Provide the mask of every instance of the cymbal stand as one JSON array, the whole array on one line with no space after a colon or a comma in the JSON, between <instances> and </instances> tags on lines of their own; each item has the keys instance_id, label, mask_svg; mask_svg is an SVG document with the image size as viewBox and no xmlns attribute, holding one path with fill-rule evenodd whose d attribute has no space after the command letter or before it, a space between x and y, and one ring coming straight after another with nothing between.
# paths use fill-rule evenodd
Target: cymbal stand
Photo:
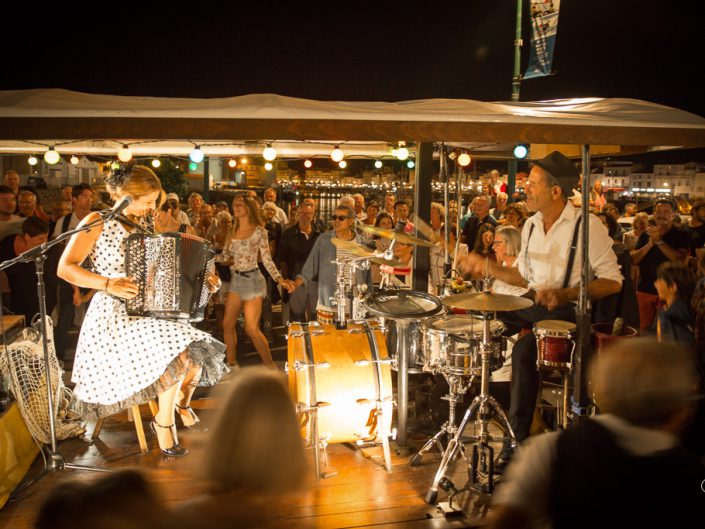
<instances>
[{"instance_id":1,"label":"cymbal stand","mask_svg":"<svg viewBox=\"0 0 705 529\"><path fill-rule=\"evenodd\" d=\"M467 461L467 458L461 437L469 421L474 418L476 427L479 426L479 433L468 437L472 442L472 454L470 464L470 476L469 483L472 488L483 493L491 493L494 488L493 474L494 470L494 449L489 442L504 442L509 441L513 450L516 446L516 440L510 424L500 404L489 394L490 364L490 357L492 346L490 335L490 321L491 312L483 312L483 336L480 344L481 366L481 384L480 393L473 400L465 414L454 436L450 441L444 455L431 487L427 492L426 501L430 504L435 504L437 500L439 484L445 477L449 467L460 451ZM488 424L493 412L501 422L508 436L494 437L489 433ZM486 484L479 483L480 476L485 476L487 480Z\"/></svg>"},{"instance_id":2,"label":"cymbal stand","mask_svg":"<svg viewBox=\"0 0 705 529\"><path fill-rule=\"evenodd\" d=\"M449 385L449 393L441 399L449 401L449 418L443 424L438 432L428 440L418 453L411 458L410 463L413 466L419 466L423 455L429 451L435 444L443 455L446 450L439 439L446 434L449 442L454 437L457 431L455 424L455 416L457 403L462 401L463 396L472 383L474 375L465 383L465 376L443 374ZM463 441L459 440L460 444Z\"/></svg>"},{"instance_id":3,"label":"cymbal stand","mask_svg":"<svg viewBox=\"0 0 705 529\"><path fill-rule=\"evenodd\" d=\"M337 285L336 290L333 296L333 301L337 308L336 325L336 329L343 329L347 328L347 313L353 319L353 286L355 283L355 274L358 269L364 270L369 268L369 261L367 257L357 257L359 258L337 259L334 262L337 268ZM350 272L349 279L346 280L345 273L346 266L350 268Z\"/></svg>"}]
</instances>

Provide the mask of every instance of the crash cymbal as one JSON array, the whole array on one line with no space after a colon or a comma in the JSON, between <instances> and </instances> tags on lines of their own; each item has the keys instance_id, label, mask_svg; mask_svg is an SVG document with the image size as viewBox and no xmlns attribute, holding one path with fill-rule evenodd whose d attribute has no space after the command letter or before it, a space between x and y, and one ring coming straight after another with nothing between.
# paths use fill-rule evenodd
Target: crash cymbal
<instances>
[{"instance_id":1,"label":"crash cymbal","mask_svg":"<svg viewBox=\"0 0 705 529\"><path fill-rule=\"evenodd\" d=\"M382 265L386 265L394 267L402 267L406 266L404 262L393 260L389 260L382 257L374 256L369 257L369 261L378 264Z\"/></svg>"},{"instance_id":2,"label":"crash cymbal","mask_svg":"<svg viewBox=\"0 0 705 529\"><path fill-rule=\"evenodd\" d=\"M390 229L375 227L377 226L371 226L361 223L358 226L361 230L384 238L393 239L401 243L429 247L433 247L434 243L405 233Z\"/></svg>"},{"instance_id":3,"label":"crash cymbal","mask_svg":"<svg viewBox=\"0 0 705 529\"><path fill-rule=\"evenodd\" d=\"M374 255L374 251L359 244L353 241L348 241L335 237L331 239L334 246L335 246L345 250L357 256L365 257Z\"/></svg>"},{"instance_id":4,"label":"crash cymbal","mask_svg":"<svg viewBox=\"0 0 705 529\"><path fill-rule=\"evenodd\" d=\"M533 303L531 300L523 297L507 295L486 293L468 293L449 296L443 299L443 303L448 306L456 308L460 308L473 311L510 311L519 310L531 307Z\"/></svg>"}]
</instances>

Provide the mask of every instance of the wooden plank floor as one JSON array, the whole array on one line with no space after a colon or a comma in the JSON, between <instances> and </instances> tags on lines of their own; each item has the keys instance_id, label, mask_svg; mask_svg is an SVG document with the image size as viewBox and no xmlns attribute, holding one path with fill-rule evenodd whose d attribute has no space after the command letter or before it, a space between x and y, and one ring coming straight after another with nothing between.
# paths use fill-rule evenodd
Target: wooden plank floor
<instances>
[{"instance_id":1,"label":"wooden plank floor","mask_svg":"<svg viewBox=\"0 0 705 529\"><path fill-rule=\"evenodd\" d=\"M380 448L359 449L346 444L328 445L329 465L337 472L335 476L318 481L314 479L312 469L310 484L306 491L285 505L274 506L278 526L294 527L306 525L323 529L367 527L384 528L440 528L473 527L481 525L488 512L489 497L475 492L463 492L455 498L463 508L465 516L447 519L433 506L426 504L424 498L440 464L440 456L435 448L424 459L424 463L416 468L409 465L409 459L422 445L428 436L415 432L409 435L409 447L404 453L394 450L391 473L385 471ZM144 471L166 504L172 507L205 491L205 483L194 477L191 467L198 462L197 451L204 443L204 434L180 431L180 438L185 446L192 450L192 454L182 459L163 459L152 432L145 428L150 451L146 454L140 453L133 425L123 413L107 419L99 438L92 442L77 438L61 442L58 448L67 463L111 470L135 467ZM0 528L24 529L32 527L39 507L52 489L72 480L89 481L99 478L102 473L68 469L48 475L26 490L21 499L9 502L0 512ZM194 406L205 423L212 419L218 404L213 392L198 390ZM286 356L285 329L275 323L272 351L275 360L282 369ZM242 366L258 364L260 360L243 338L238 347L238 358ZM460 462L451 478L459 487L467 483L467 466ZM44 468L43 460L38 457L28 475L33 477ZM145 427L152 417L146 405L140 409ZM447 501L447 495L441 490L438 500ZM94 423L87 423L88 432L92 432ZM228 384L227 377L221 384Z\"/></svg>"}]
</instances>

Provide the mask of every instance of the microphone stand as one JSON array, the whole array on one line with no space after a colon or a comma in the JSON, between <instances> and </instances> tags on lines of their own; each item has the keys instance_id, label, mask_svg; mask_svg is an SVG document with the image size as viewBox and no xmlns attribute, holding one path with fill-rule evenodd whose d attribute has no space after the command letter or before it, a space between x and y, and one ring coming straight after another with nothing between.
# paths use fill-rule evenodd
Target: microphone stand
<instances>
[{"instance_id":1,"label":"microphone stand","mask_svg":"<svg viewBox=\"0 0 705 529\"><path fill-rule=\"evenodd\" d=\"M0 271L22 262L34 262L37 276L37 289L40 313L40 331L42 342L44 359L51 442L50 447L42 446L41 449L45 456L45 468L35 476L26 480L17 487L9 497L12 501L23 491L49 474L68 469L84 470L100 472L110 472L109 470L96 468L88 466L66 463L63 456L57 447L56 426L56 421L49 363L49 353L46 323L47 314L46 303L46 292L44 280L44 265L48 251L54 246L63 242L76 233L87 231L99 224L112 219L118 215L112 209L105 212L98 212L102 217L85 225L61 234L57 238L30 249L12 259L0 263Z\"/></svg>"}]
</instances>

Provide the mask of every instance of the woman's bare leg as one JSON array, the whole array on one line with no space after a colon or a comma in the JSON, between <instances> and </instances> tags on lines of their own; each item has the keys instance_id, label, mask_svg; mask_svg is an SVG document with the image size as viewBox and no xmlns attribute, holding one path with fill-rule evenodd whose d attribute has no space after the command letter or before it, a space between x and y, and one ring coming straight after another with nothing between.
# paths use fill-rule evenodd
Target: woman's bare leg
<instances>
[{"instance_id":1,"label":"woman's bare leg","mask_svg":"<svg viewBox=\"0 0 705 529\"><path fill-rule=\"evenodd\" d=\"M175 428L170 428L175 422L175 414L174 414L176 398L182 382L177 382L158 395L158 404L159 410L154 419L157 426L155 429L159 445L161 449L168 449L178 442L178 438L175 437L176 433Z\"/></svg>"},{"instance_id":2,"label":"woman's bare leg","mask_svg":"<svg viewBox=\"0 0 705 529\"><path fill-rule=\"evenodd\" d=\"M225 312L223 320L223 333L226 346L226 351L227 361L229 365L237 365L236 356L237 358L237 341L236 324L243 304L239 295L231 292L227 295L225 307Z\"/></svg>"},{"instance_id":3,"label":"woman's bare leg","mask_svg":"<svg viewBox=\"0 0 705 529\"><path fill-rule=\"evenodd\" d=\"M253 299L243 302L244 308L245 330L266 367L276 369L276 365L273 361L268 343L264 335L259 327L259 322L261 315L263 298L259 296Z\"/></svg>"},{"instance_id":4,"label":"woman's bare leg","mask_svg":"<svg viewBox=\"0 0 705 529\"><path fill-rule=\"evenodd\" d=\"M188 370L184 379L182 382L176 403L177 405L177 410L183 422L184 426L192 426L199 421L198 416L190 409L190 403L201 376L202 370L202 366L192 366Z\"/></svg>"}]
</instances>

